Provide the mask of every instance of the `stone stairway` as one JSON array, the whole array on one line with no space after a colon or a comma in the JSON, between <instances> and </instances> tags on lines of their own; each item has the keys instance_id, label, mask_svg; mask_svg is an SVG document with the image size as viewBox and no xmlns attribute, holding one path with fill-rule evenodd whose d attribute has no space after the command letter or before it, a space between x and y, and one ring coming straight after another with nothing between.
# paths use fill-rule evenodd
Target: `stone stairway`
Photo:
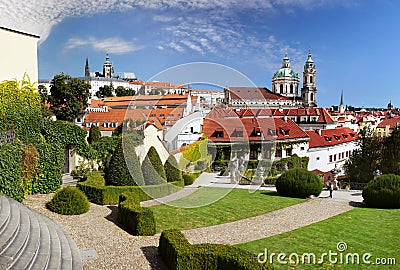
<instances>
[{"instance_id":1,"label":"stone stairway","mask_svg":"<svg viewBox=\"0 0 400 270\"><path fill-rule=\"evenodd\" d=\"M0 194L0 270L7 269L27 270L30 269L71 269L75 270L83 269L81 257L78 249L75 243L64 229L59 226L56 222L12 199Z\"/></svg>"}]
</instances>

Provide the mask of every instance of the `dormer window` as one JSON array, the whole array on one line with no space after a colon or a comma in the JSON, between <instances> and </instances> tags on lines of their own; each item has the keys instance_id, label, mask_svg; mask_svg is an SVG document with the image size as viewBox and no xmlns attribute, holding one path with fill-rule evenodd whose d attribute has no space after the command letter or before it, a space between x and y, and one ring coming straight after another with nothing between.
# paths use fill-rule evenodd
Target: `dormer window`
<instances>
[{"instance_id":1,"label":"dormer window","mask_svg":"<svg viewBox=\"0 0 400 270\"><path fill-rule=\"evenodd\" d=\"M118 126L118 122L113 122L112 124L111 122L111 127L114 128L116 128Z\"/></svg>"},{"instance_id":2,"label":"dormer window","mask_svg":"<svg viewBox=\"0 0 400 270\"><path fill-rule=\"evenodd\" d=\"M280 133L285 136L288 136L289 134L290 129L286 128L282 128L281 126L280 131Z\"/></svg>"},{"instance_id":3,"label":"dormer window","mask_svg":"<svg viewBox=\"0 0 400 270\"><path fill-rule=\"evenodd\" d=\"M326 141L331 142L332 142L332 137L326 136L324 137Z\"/></svg>"},{"instance_id":4,"label":"dormer window","mask_svg":"<svg viewBox=\"0 0 400 270\"><path fill-rule=\"evenodd\" d=\"M262 132L260 127L255 127L254 130L254 135L257 136L261 136Z\"/></svg>"},{"instance_id":5,"label":"dormer window","mask_svg":"<svg viewBox=\"0 0 400 270\"><path fill-rule=\"evenodd\" d=\"M277 136L277 132L276 129L270 129L269 127L268 132L268 134L271 136Z\"/></svg>"},{"instance_id":6,"label":"dormer window","mask_svg":"<svg viewBox=\"0 0 400 270\"><path fill-rule=\"evenodd\" d=\"M340 136L336 135L333 135L336 140L340 141Z\"/></svg>"},{"instance_id":7,"label":"dormer window","mask_svg":"<svg viewBox=\"0 0 400 270\"><path fill-rule=\"evenodd\" d=\"M234 135L232 136L237 137L243 137L243 130L240 128L236 128L234 132Z\"/></svg>"},{"instance_id":8,"label":"dormer window","mask_svg":"<svg viewBox=\"0 0 400 270\"><path fill-rule=\"evenodd\" d=\"M109 122L104 122L103 126L106 128L109 128L110 124Z\"/></svg>"}]
</instances>

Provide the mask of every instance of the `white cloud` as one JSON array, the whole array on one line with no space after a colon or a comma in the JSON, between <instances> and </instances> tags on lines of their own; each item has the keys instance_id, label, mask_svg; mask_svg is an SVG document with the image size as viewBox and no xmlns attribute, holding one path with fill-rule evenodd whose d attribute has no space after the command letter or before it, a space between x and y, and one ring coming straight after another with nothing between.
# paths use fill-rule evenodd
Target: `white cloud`
<instances>
[{"instance_id":1,"label":"white cloud","mask_svg":"<svg viewBox=\"0 0 400 270\"><path fill-rule=\"evenodd\" d=\"M132 42L123 40L119 38L109 38L100 40L94 37L84 38L72 38L68 40L65 46L65 49L68 50L74 49L80 47L87 46L91 46L93 49L114 54L124 54L126 53L140 50L144 48L144 46L137 46Z\"/></svg>"},{"instance_id":2,"label":"white cloud","mask_svg":"<svg viewBox=\"0 0 400 270\"><path fill-rule=\"evenodd\" d=\"M113 11L124 11L138 7L161 10L170 8L183 11L189 11L199 9L221 11L228 9L238 9L242 10L251 9L273 9L279 7L292 7L311 8L320 7L326 5L346 5L347 0L255 0L251 1L235 0L227 0L223 1L217 0L166 0L162 1L156 0L110 0L106 1L84 0L71 0L67 1L61 0L9 0L0 2L0 25L11 28L40 35L42 36L42 42L47 37L53 26L67 18L85 16L97 13ZM154 20L165 22L174 17L162 16L155 16Z\"/></svg>"}]
</instances>

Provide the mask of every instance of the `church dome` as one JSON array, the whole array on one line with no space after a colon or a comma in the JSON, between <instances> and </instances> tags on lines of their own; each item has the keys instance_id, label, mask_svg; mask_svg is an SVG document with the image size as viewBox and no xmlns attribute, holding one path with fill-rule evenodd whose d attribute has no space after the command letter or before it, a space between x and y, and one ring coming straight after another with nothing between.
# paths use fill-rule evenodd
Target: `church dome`
<instances>
[{"instance_id":1,"label":"church dome","mask_svg":"<svg viewBox=\"0 0 400 270\"><path fill-rule=\"evenodd\" d=\"M273 78L282 77L291 77L298 78L298 73L297 73L293 70L290 67L290 62L287 54L285 54L285 56L282 62L282 66L279 70L275 72Z\"/></svg>"}]
</instances>

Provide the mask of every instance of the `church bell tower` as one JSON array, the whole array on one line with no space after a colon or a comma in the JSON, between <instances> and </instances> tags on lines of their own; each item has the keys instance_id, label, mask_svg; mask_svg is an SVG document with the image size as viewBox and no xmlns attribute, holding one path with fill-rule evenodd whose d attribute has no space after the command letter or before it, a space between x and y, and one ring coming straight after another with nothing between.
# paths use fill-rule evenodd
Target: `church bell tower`
<instances>
[{"instance_id":1,"label":"church bell tower","mask_svg":"<svg viewBox=\"0 0 400 270\"><path fill-rule=\"evenodd\" d=\"M316 101L317 88L315 83L316 79L316 70L314 62L312 58L311 52L309 50L308 57L308 58L304 66L303 77L303 86L301 90L301 93L303 101L303 106L306 107L317 107L317 99Z\"/></svg>"}]
</instances>

